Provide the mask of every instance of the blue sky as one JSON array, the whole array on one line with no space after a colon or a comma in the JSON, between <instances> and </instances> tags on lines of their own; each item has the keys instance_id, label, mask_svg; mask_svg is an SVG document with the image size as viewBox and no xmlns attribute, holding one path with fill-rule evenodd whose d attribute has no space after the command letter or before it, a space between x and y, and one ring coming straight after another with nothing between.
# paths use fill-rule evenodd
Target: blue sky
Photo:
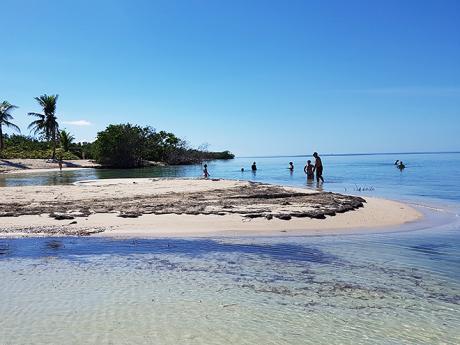
<instances>
[{"instance_id":1,"label":"blue sky","mask_svg":"<svg viewBox=\"0 0 460 345\"><path fill-rule=\"evenodd\" d=\"M460 150L460 0L399 0L237 1L153 1L94 1L0 0L2 49L0 56L0 97L21 107L14 112L16 123L27 133L27 111L39 111L32 98L44 93L59 94L58 119L80 140L92 140L107 124L129 122L172 131L196 146L207 142L212 150L228 149L240 155L309 154L313 151L327 153Z\"/></svg>"}]
</instances>

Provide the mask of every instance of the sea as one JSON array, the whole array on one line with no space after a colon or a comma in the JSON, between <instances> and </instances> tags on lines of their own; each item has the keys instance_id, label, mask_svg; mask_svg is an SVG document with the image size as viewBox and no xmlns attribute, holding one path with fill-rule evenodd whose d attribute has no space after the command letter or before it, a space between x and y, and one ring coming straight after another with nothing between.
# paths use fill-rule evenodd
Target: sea
<instances>
[{"instance_id":1,"label":"sea","mask_svg":"<svg viewBox=\"0 0 460 345\"><path fill-rule=\"evenodd\" d=\"M414 206L426 216L422 221L381 233L375 231L323 236L268 236L127 239L76 237L0 238L0 344L389 344L460 344L460 153L323 155L325 184L307 182L303 169L309 156L239 157L232 160L207 162L211 177L254 181L402 201ZM5 186L68 184L83 180L127 177L178 177L201 178L202 165L142 168L133 170L109 170L93 169L0 176L0 189ZM402 172L393 164L401 159L407 167ZM249 167L255 161L258 169L254 174ZM289 162L294 162L294 172L288 169Z\"/></svg>"}]
</instances>

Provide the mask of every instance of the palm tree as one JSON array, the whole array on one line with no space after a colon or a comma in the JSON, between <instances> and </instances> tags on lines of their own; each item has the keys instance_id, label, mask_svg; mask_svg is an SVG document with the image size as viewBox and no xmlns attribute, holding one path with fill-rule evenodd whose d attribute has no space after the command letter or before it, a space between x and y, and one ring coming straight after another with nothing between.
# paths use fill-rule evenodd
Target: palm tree
<instances>
[{"instance_id":1,"label":"palm tree","mask_svg":"<svg viewBox=\"0 0 460 345\"><path fill-rule=\"evenodd\" d=\"M32 130L36 134L41 134L46 140L51 141L53 149L52 158L55 159L57 142L59 138L59 127L55 113L56 109L56 103L59 95L47 95L45 94L39 97L35 97L35 99L43 109L43 114L31 112L27 115L33 116L39 118L30 124L28 128Z\"/></svg>"},{"instance_id":2,"label":"palm tree","mask_svg":"<svg viewBox=\"0 0 460 345\"><path fill-rule=\"evenodd\" d=\"M61 130L63 131L60 131L60 140L61 146L64 151L64 152L68 152L70 148L71 144L72 145L75 138L74 137L71 133L65 130Z\"/></svg>"},{"instance_id":3,"label":"palm tree","mask_svg":"<svg viewBox=\"0 0 460 345\"><path fill-rule=\"evenodd\" d=\"M6 101L4 101L0 103L0 149L1 151L4 147L4 143L2 126L4 125L8 127L12 128L20 132L20 128L11 122L10 122L13 118L13 117L10 113L11 110L18 108L17 106L13 105Z\"/></svg>"}]
</instances>

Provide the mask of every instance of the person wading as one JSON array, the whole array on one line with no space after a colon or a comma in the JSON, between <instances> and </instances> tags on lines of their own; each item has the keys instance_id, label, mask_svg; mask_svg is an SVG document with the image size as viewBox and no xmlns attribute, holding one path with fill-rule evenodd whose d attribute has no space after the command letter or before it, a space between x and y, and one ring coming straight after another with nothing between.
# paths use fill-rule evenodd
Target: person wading
<instances>
[{"instance_id":1,"label":"person wading","mask_svg":"<svg viewBox=\"0 0 460 345\"><path fill-rule=\"evenodd\" d=\"M307 176L307 180L313 180L314 178L314 165L311 164L311 160L309 160L308 159L307 164L304 168L304 171Z\"/></svg>"},{"instance_id":2,"label":"person wading","mask_svg":"<svg viewBox=\"0 0 460 345\"><path fill-rule=\"evenodd\" d=\"M313 156L315 159L314 171L316 174L316 179L319 184L320 180L324 183L324 179L322 175L323 173L323 166L322 161L320 157L316 151L315 153L314 151Z\"/></svg>"}]
</instances>

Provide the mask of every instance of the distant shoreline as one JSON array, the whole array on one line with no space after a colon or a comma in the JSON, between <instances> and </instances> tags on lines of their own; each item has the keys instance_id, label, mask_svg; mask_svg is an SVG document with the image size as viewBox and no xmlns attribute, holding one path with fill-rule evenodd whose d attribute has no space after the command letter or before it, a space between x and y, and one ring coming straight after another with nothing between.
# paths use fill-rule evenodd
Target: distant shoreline
<instances>
[{"instance_id":1,"label":"distant shoreline","mask_svg":"<svg viewBox=\"0 0 460 345\"><path fill-rule=\"evenodd\" d=\"M54 171L60 171L58 162L49 162L45 159L0 159L0 175L7 174L30 173ZM68 171L92 168L101 168L100 165L90 160L80 159L82 160L64 160L62 171Z\"/></svg>"},{"instance_id":2,"label":"distant shoreline","mask_svg":"<svg viewBox=\"0 0 460 345\"><path fill-rule=\"evenodd\" d=\"M397 155L423 155L427 154L431 155L438 154L460 154L460 151L441 151L439 152L392 152L384 153L386 152L380 153L341 153L335 154L331 153L321 154L321 156L328 157L337 157L360 156L374 156ZM258 156L237 156L234 158L272 158L295 157L311 157L311 155L306 154L304 155L280 155Z\"/></svg>"}]
</instances>

